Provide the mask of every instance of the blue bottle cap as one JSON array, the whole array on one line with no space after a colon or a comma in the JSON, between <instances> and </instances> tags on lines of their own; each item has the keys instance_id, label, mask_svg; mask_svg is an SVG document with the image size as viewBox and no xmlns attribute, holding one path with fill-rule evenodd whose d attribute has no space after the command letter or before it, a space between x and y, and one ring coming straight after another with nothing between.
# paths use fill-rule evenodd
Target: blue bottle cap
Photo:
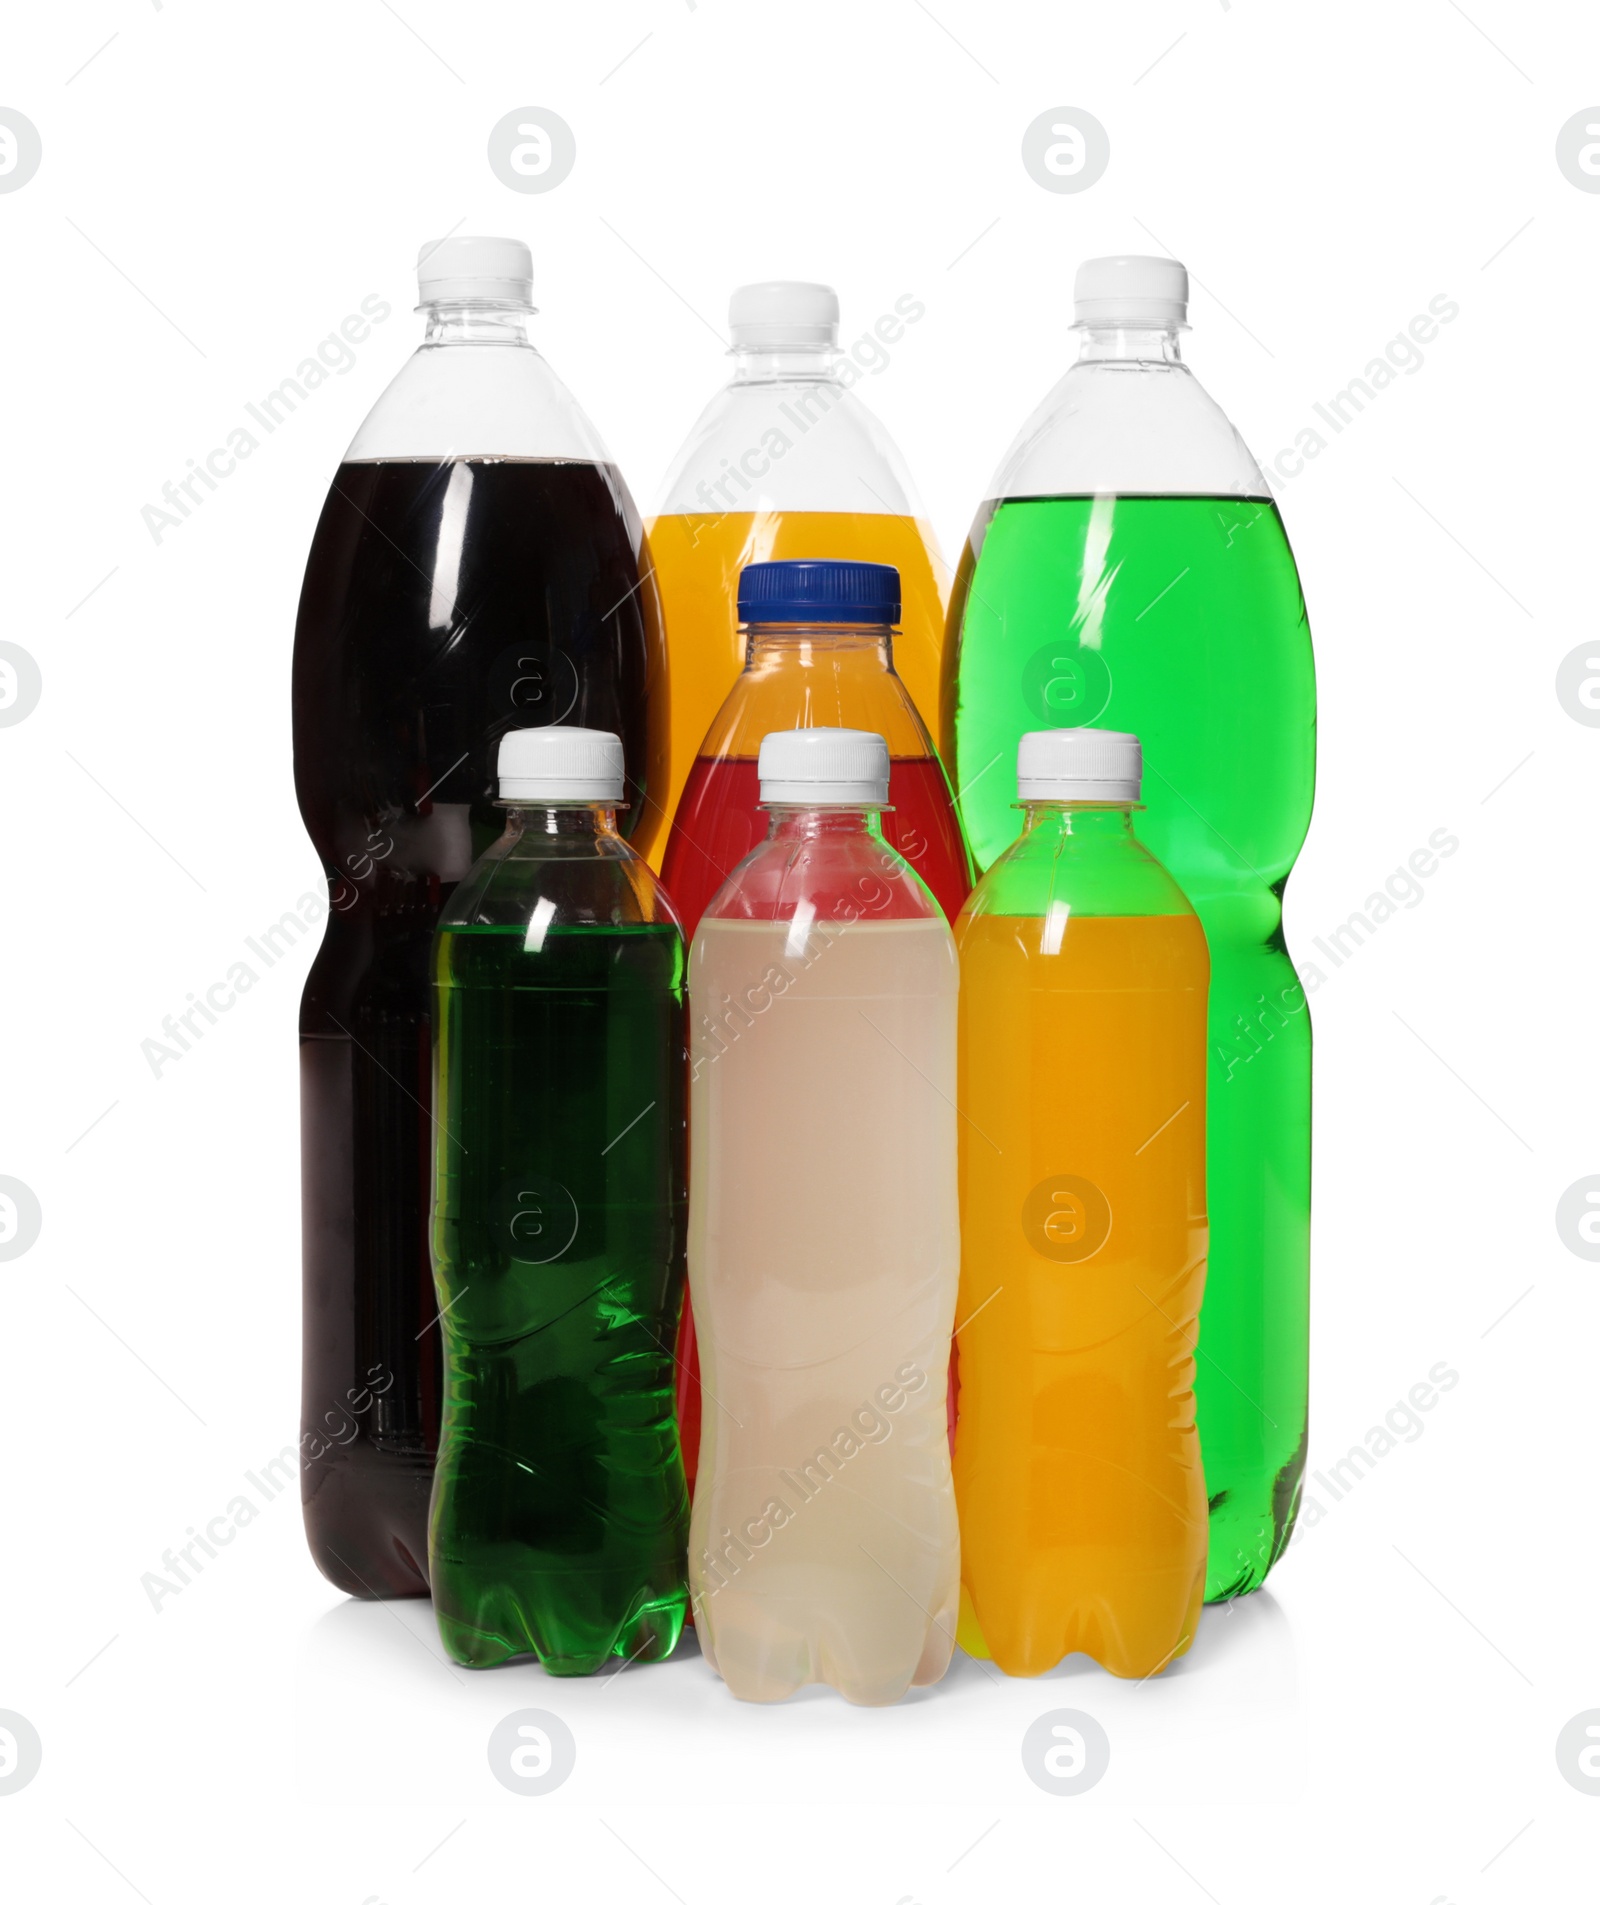
<instances>
[{"instance_id":1,"label":"blue bottle cap","mask_svg":"<svg viewBox=\"0 0 1600 1905\"><path fill-rule=\"evenodd\" d=\"M892 565L846 560L788 560L752 563L741 571L738 593L738 613L741 624L794 623L855 623L893 628L900 621L900 572Z\"/></svg>"}]
</instances>

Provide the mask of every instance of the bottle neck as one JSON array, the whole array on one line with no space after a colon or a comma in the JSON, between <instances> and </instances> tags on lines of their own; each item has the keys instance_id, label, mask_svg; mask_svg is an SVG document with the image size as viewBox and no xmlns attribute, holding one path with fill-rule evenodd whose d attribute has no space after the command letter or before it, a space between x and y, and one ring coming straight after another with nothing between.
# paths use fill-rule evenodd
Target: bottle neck
<instances>
[{"instance_id":1,"label":"bottle neck","mask_svg":"<svg viewBox=\"0 0 1600 1905\"><path fill-rule=\"evenodd\" d=\"M740 385L787 382L838 383L838 351L836 345L756 350L735 347L731 354L734 361L733 384Z\"/></svg>"},{"instance_id":2,"label":"bottle neck","mask_svg":"<svg viewBox=\"0 0 1600 1905\"><path fill-rule=\"evenodd\" d=\"M788 841L799 843L854 837L870 838L882 842L882 809L877 806L816 806L764 801L762 805L769 815L769 841Z\"/></svg>"},{"instance_id":3,"label":"bottle neck","mask_svg":"<svg viewBox=\"0 0 1600 1905\"><path fill-rule=\"evenodd\" d=\"M854 660L889 671L892 667L892 630L881 625L835 624L752 624L747 627L746 666L753 669L764 662L777 663L793 658L803 665L824 657Z\"/></svg>"},{"instance_id":4,"label":"bottle neck","mask_svg":"<svg viewBox=\"0 0 1600 1905\"><path fill-rule=\"evenodd\" d=\"M617 807L613 804L598 802L550 805L543 802L503 799L498 803L506 810L506 834L509 839L528 838L567 838L571 839L617 837Z\"/></svg>"},{"instance_id":5,"label":"bottle neck","mask_svg":"<svg viewBox=\"0 0 1600 1905\"><path fill-rule=\"evenodd\" d=\"M1024 833L1098 842L1133 837L1132 819L1135 803L1122 803L1033 801L1025 803Z\"/></svg>"},{"instance_id":6,"label":"bottle neck","mask_svg":"<svg viewBox=\"0 0 1600 1905\"><path fill-rule=\"evenodd\" d=\"M1096 325L1080 326L1082 333L1078 363L1124 363L1144 365L1177 365L1182 363L1178 326Z\"/></svg>"},{"instance_id":7,"label":"bottle neck","mask_svg":"<svg viewBox=\"0 0 1600 1905\"><path fill-rule=\"evenodd\" d=\"M442 300L420 306L426 319L423 349L468 344L488 344L519 348L533 348L527 333L527 320L534 314L530 306L520 302L494 301Z\"/></svg>"}]
</instances>

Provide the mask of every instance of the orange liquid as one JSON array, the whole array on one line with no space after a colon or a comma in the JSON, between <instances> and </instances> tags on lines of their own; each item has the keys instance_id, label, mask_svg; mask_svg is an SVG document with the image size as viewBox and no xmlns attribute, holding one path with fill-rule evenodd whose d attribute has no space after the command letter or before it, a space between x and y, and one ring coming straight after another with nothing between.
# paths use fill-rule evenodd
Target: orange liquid
<instances>
[{"instance_id":1,"label":"orange liquid","mask_svg":"<svg viewBox=\"0 0 1600 1905\"><path fill-rule=\"evenodd\" d=\"M1068 917L1053 955L1041 919L989 914L959 922L962 1265L958 1316L961 1381L954 1461L962 1547L961 1645L1017 1675L1041 1674L1080 1650L1119 1676L1146 1677L1188 1648L1200 1614L1207 1549L1207 1501L1195 1424L1194 1357L1206 1259L1205 1169L1206 943L1196 917Z\"/></svg>"},{"instance_id":2,"label":"orange liquid","mask_svg":"<svg viewBox=\"0 0 1600 1905\"><path fill-rule=\"evenodd\" d=\"M930 733L938 732L939 682L946 600L945 573L930 526L909 517L823 512L750 512L719 515L670 515L655 518L646 529L667 631L669 714L666 736L652 735L649 810L634 842L659 872L668 826L701 742L743 667L746 645L737 628L738 572L750 562L804 558L862 560L893 564L901 574L902 624L892 643L892 660Z\"/></svg>"}]
</instances>

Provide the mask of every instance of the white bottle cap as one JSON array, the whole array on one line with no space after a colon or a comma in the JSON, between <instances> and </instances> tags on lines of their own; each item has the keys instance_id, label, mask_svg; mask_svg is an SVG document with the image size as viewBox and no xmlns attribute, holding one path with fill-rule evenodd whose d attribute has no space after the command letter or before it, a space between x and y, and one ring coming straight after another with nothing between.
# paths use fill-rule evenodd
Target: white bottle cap
<instances>
[{"instance_id":1,"label":"white bottle cap","mask_svg":"<svg viewBox=\"0 0 1600 1905\"><path fill-rule=\"evenodd\" d=\"M531 305L533 263L528 245L514 238L453 235L423 244L419 251L417 265L420 303L454 300L493 301Z\"/></svg>"},{"instance_id":2,"label":"white bottle cap","mask_svg":"<svg viewBox=\"0 0 1600 1905\"><path fill-rule=\"evenodd\" d=\"M889 748L883 735L868 731L822 727L785 730L768 734L761 741L758 762L762 803L854 807L887 804L890 772Z\"/></svg>"},{"instance_id":3,"label":"white bottle cap","mask_svg":"<svg viewBox=\"0 0 1600 1905\"><path fill-rule=\"evenodd\" d=\"M830 348L836 344L840 310L837 295L831 286L795 281L769 281L737 287L729 299L729 324L734 350L774 351Z\"/></svg>"},{"instance_id":4,"label":"white bottle cap","mask_svg":"<svg viewBox=\"0 0 1600 1905\"><path fill-rule=\"evenodd\" d=\"M1075 325L1082 326L1186 327L1189 276L1183 264L1171 258L1113 256L1087 260L1079 266L1075 279Z\"/></svg>"},{"instance_id":5,"label":"white bottle cap","mask_svg":"<svg viewBox=\"0 0 1600 1905\"><path fill-rule=\"evenodd\" d=\"M501 737L498 756L499 794L504 801L557 804L620 803L624 790L624 759L621 741L615 733L578 727L550 726L509 731Z\"/></svg>"},{"instance_id":6,"label":"white bottle cap","mask_svg":"<svg viewBox=\"0 0 1600 1905\"><path fill-rule=\"evenodd\" d=\"M1142 772L1142 747L1135 734L1082 728L1029 731L1019 741L1017 767L1019 801L1025 802L1099 802L1121 804L1139 801Z\"/></svg>"}]
</instances>

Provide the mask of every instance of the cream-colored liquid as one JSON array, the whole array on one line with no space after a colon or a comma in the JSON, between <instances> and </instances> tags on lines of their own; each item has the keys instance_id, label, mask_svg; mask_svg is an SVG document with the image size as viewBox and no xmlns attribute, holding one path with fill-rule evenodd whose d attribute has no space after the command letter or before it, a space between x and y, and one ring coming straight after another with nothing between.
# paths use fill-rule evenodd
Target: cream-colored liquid
<instances>
[{"instance_id":1,"label":"cream-colored liquid","mask_svg":"<svg viewBox=\"0 0 1600 1905\"><path fill-rule=\"evenodd\" d=\"M955 1096L957 965L943 919L829 925L710 920L701 923L690 957L693 1057L689 1270L703 1381L702 1441L690 1539L690 1584L702 1650L738 1698L770 1702L820 1680L858 1704L884 1704L943 1675L952 1652L958 1596L958 1537L946 1432L945 1386L958 1271Z\"/></svg>"}]
</instances>

